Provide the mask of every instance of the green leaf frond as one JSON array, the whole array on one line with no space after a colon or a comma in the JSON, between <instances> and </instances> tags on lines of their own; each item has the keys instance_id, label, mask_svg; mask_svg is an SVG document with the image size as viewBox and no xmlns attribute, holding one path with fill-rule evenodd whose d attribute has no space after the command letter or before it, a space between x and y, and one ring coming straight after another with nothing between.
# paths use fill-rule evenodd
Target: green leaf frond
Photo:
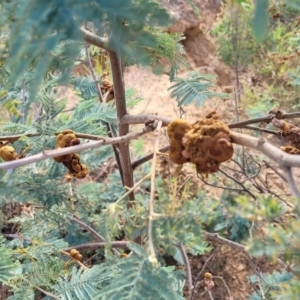
<instances>
[{"instance_id":1,"label":"green leaf frond","mask_svg":"<svg viewBox=\"0 0 300 300\"><path fill-rule=\"evenodd\" d=\"M137 245L130 245L135 254L130 257L118 260L116 264L112 267L110 264L102 265L101 288L96 298L97 299L110 299L114 300L121 299L123 300L128 299L154 299L170 299L179 300L184 299L182 295L182 282L174 276L172 268L160 267L153 267L148 258L148 254L144 252L142 248ZM114 276L111 276L113 268L114 270Z\"/></svg>"},{"instance_id":2,"label":"green leaf frond","mask_svg":"<svg viewBox=\"0 0 300 300\"><path fill-rule=\"evenodd\" d=\"M25 71L33 64L37 67L34 77L34 82L39 86L45 73L50 65L54 65L58 58L48 53L58 53L57 45L68 40L79 41L83 39L79 27L87 21L94 22L101 36L105 35L110 36L109 46L120 54L128 53L126 44L137 50L130 53L141 52L145 51L140 45L147 41L148 45L157 45L156 37L146 31L146 27L166 26L171 22L166 10L155 0L148 1L134 0L115 0L110 2L99 0L92 2L84 2L76 0L61 0L58 8L55 0L32 0L15 3L4 3L1 8L0 26L4 28L6 24L10 24L9 39L9 56L7 60L8 66L11 71L11 78L15 80L21 77ZM68 57L68 63L64 64L64 69L68 71L61 74L68 75L74 60L79 54L75 47L66 47L62 52L64 57ZM13 18L14 22L9 21Z\"/></svg>"},{"instance_id":3,"label":"green leaf frond","mask_svg":"<svg viewBox=\"0 0 300 300\"><path fill-rule=\"evenodd\" d=\"M83 48L83 44L84 43L73 40L64 40L57 44L54 49L50 52L53 59L52 60L49 66L49 70L51 71L63 73L63 72L70 71L69 68L74 65L74 61L73 57L81 56L80 55L81 49Z\"/></svg>"},{"instance_id":4,"label":"green leaf frond","mask_svg":"<svg viewBox=\"0 0 300 300\"><path fill-rule=\"evenodd\" d=\"M289 299L283 297L283 298L278 295L280 290L284 288L292 279L294 277L292 273L288 272L285 270L281 270L280 272L276 271L272 273L260 273L258 277L258 275L251 275L249 278L249 282L254 285L258 283L260 283L260 285L264 293L265 297L267 297L267 299ZM264 299L260 296L262 295L256 291L251 295L250 300L259 300ZM279 296L279 298L276 297ZM288 298L291 299L293 298Z\"/></svg>"},{"instance_id":5,"label":"green leaf frond","mask_svg":"<svg viewBox=\"0 0 300 300\"><path fill-rule=\"evenodd\" d=\"M139 102L143 100L142 98L135 94L137 93L135 89L134 88L130 88L125 91L126 105L126 107L130 109L131 108L138 104Z\"/></svg>"},{"instance_id":6,"label":"green leaf frond","mask_svg":"<svg viewBox=\"0 0 300 300\"><path fill-rule=\"evenodd\" d=\"M176 98L177 103L178 101L178 106L184 106L189 105L194 102L196 106L203 106L206 100L214 97L227 98L228 94L223 93L219 93L208 91L213 85L213 81L216 77L213 75L201 74L197 71L189 72L189 75L185 78L175 78L174 80L175 84L168 89L171 90L171 95Z\"/></svg>"},{"instance_id":7,"label":"green leaf frond","mask_svg":"<svg viewBox=\"0 0 300 300\"><path fill-rule=\"evenodd\" d=\"M91 100L85 100L81 102L81 105L76 108L72 117L78 120L83 120L84 118L86 122L91 123L97 122L101 121L111 123L115 123L117 119L115 107L112 104L108 103L101 103L94 99L89 99Z\"/></svg>"},{"instance_id":8,"label":"green leaf frond","mask_svg":"<svg viewBox=\"0 0 300 300\"><path fill-rule=\"evenodd\" d=\"M54 93L52 92L48 93L45 91L41 91L38 95L38 99L42 106L43 112L45 115L47 119L47 121L49 121L53 119L65 109L67 103L67 99L62 99L57 101ZM38 119L41 116L37 116Z\"/></svg>"},{"instance_id":9,"label":"green leaf frond","mask_svg":"<svg viewBox=\"0 0 300 300\"><path fill-rule=\"evenodd\" d=\"M13 257L13 251L5 246L5 239L4 237L0 235L0 258L1 256L0 265L0 282L6 283L10 280L16 278L17 278L21 271L21 267L18 262Z\"/></svg>"},{"instance_id":10,"label":"green leaf frond","mask_svg":"<svg viewBox=\"0 0 300 300\"><path fill-rule=\"evenodd\" d=\"M137 245L129 245L135 253L130 257L113 261L109 261L100 265L93 266L92 268L85 271L81 269L73 268L71 274L64 276L58 280L58 284L54 286L55 294L62 298L67 300L96 299L124 300L129 299L133 300L144 299L154 300L159 299L166 299L183 300L182 292L183 282L176 277L172 268L160 267L155 267L149 262L147 253L145 253L143 249Z\"/></svg>"},{"instance_id":11,"label":"green leaf frond","mask_svg":"<svg viewBox=\"0 0 300 300\"><path fill-rule=\"evenodd\" d=\"M70 83L74 85L75 92L76 91L78 91L80 96L84 99L89 99L98 97L97 90L95 83L92 77L73 77L72 79L71 77ZM99 84L101 84L101 79L99 79Z\"/></svg>"},{"instance_id":12,"label":"green leaf frond","mask_svg":"<svg viewBox=\"0 0 300 300\"><path fill-rule=\"evenodd\" d=\"M170 80L173 81L177 74L178 70L182 67L188 67L188 63L184 56L185 51L183 46L181 42L185 37L180 33L174 33L160 32L156 30L149 28L149 32L154 35L158 43L153 46L145 44L146 51L144 60L149 61L152 67L154 72L159 74L164 73L170 74Z\"/></svg>"}]
</instances>

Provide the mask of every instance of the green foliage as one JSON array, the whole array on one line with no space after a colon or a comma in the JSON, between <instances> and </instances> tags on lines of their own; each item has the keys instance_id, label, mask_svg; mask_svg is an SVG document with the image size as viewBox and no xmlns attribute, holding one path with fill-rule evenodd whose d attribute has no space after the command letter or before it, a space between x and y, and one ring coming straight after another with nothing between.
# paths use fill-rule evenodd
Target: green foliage
<instances>
[{"instance_id":1,"label":"green foliage","mask_svg":"<svg viewBox=\"0 0 300 300\"><path fill-rule=\"evenodd\" d=\"M6 2L1 5L0 27L3 31L9 23L9 50L10 56L7 67L10 71L11 78L15 80L19 79L29 67L34 66L35 72L33 79L36 86L32 91L36 93L36 88L40 83L50 64L54 65L57 60L57 45L68 40L81 41L80 26L85 22L93 22L99 30L99 35L110 35L109 47L121 54L135 59L139 57L144 58L145 47L156 47L159 43L148 27L164 26L168 25L170 20L166 11L154 0L149 1L129 0L123 1L115 0L108 3L102 0L91 2L85 2L74 0L64 0L60 2L58 7L56 1L42 1L32 0L15 3ZM61 75L61 80L66 80L73 64L72 62L79 53L77 47L66 47L63 53L68 59L65 64L55 67L60 67Z\"/></svg>"},{"instance_id":2,"label":"green foliage","mask_svg":"<svg viewBox=\"0 0 300 300\"><path fill-rule=\"evenodd\" d=\"M0 282L7 283L8 281L18 277L20 273L21 269L21 267L19 263L13 257L13 252L12 250L5 247L5 238L2 236L0 236L0 253L1 257L0 266Z\"/></svg>"},{"instance_id":3,"label":"green foliage","mask_svg":"<svg viewBox=\"0 0 300 300\"><path fill-rule=\"evenodd\" d=\"M142 180L141 185L134 187L135 199L134 203L122 195L126 192L112 158L115 154L109 146L80 153L81 161L88 166L90 173L84 180L64 180L65 167L51 159L5 172L0 169L0 200L2 211L0 225L11 241L0 238L0 280L8 284L14 294L8 299L13 300L42 298L50 300L51 296L44 296L42 289L62 299L183 299L184 281L175 269L167 266L165 256L172 256L180 265L185 263L179 245L192 255L201 255L212 248L205 240L205 232L216 232L236 242L243 241L252 256L265 256L272 259L281 255L283 259L299 266L299 219L288 220L286 228L269 225L286 215L286 208L273 197L252 192L252 183L259 190L262 180L255 175L259 167L245 161L241 171L234 170L236 176L250 176L243 181L245 189L234 189L237 183L227 184L231 191L213 196L195 186L196 180L169 177L155 176L156 193L154 199L148 194L152 187L146 175L150 172L149 163L137 168L133 176L136 182ZM86 50L83 43L80 25L95 33L107 41L104 46L113 50L122 58L125 65L136 63L147 64L156 73L167 72L173 85L170 89L179 106L194 104L199 107L212 97L226 98L227 94L212 92L214 76L192 72L185 78L178 78L178 69L186 64L181 34L170 34L165 31L170 19L166 11L155 1L138 0L88 1L67 0L59 1L22 0L17 2L7 1L0 6L1 47L0 70L0 108L7 113L0 123L0 136L23 135L12 144L20 155L25 149L27 157L55 147L55 135L65 129L106 137L108 123L113 135L117 135L118 120L115 101L100 104L96 85L91 76L69 78L72 67L78 62L86 64ZM220 44L219 53L240 71L253 59L252 55L265 51L264 44L257 46L250 28L253 7L248 0L240 0L215 30ZM252 284L260 280L264 294L270 297L289 295L290 299L300 290L298 282L288 272L249 277ZM291 38L293 31L280 24L275 24L267 35L270 48L282 51L280 55L291 54L291 49L300 42ZM80 267L64 251L68 248L105 239L104 248L86 247L82 252L84 268ZM280 83L289 66L283 64L277 68L277 58L260 68L261 74L269 74L275 69L276 84ZM70 85L77 98L71 109L67 109L65 96L57 97L62 83ZM268 109L275 101L265 100L257 105L249 100L247 113L252 116ZM261 28L266 27L261 18L266 14L266 1L262 4L258 0L254 19ZM95 68L97 83L101 84L101 76L105 70L111 74L107 60L98 60ZM128 242L128 256L121 258L118 254L122 249L111 248L111 243L117 239ZM126 109L133 107L141 100L132 89L126 91ZM137 140L132 147L132 158L139 158L145 155L143 143ZM106 54L93 45L88 51L95 57ZM148 250L153 246L158 262L154 261ZM208 176L216 184L220 184L222 177ZM153 202L155 215L150 215L149 201ZM133 242L137 237L141 242L141 247ZM273 93L266 89L266 99ZM260 294L252 294L253 299L259 299ZM243 164L239 156L236 165ZM255 26L256 37L261 38ZM287 51L284 46L287 41L289 46ZM194 1L188 0L194 9ZM299 81L295 74L295 85Z\"/></svg>"},{"instance_id":4,"label":"green foliage","mask_svg":"<svg viewBox=\"0 0 300 300\"><path fill-rule=\"evenodd\" d=\"M173 97L176 97L176 101L178 102L178 106L184 106L189 105L194 102L196 106L203 106L205 101L210 98L214 97L227 98L229 94L211 92L207 90L212 87L212 81L215 77L213 75L209 75L201 74L195 71L190 73L185 79L179 78L174 79L175 84L169 88Z\"/></svg>"},{"instance_id":5,"label":"green foliage","mask_svg":"<svg viewBox=\"0 0 300 300\"><path fill-rule=\"evenodd\" d=\"M252 27L252 12L253 8L247 0L241 4L233 2L227 6L223 16L212 31L213 36L217 36L217 52L227 64L234 67L239 71L244 71L252 60L253 56L257 51L257 47L253 36Z\"/></svg>"},{"instance_id":6,"label":"green foliage","mask_svg":"<svg viewBox=\"0 0 300 300\"><path fill-rule=\"evenodd\" d=\"M73 268L71 276L65 276L58 280L58 284L54 288L60 297L67 300L96 299L140 299L144 298L151 299L185 299L180 295L183 286L182 282L172 274L172 269L160 266L156 267L152 266L148 259L148 255L142 248L132 243L130 247L135 253L130 257L107 262L85 271Z\"/></svg>"},{"instance_id":7,"label":"green foliage","mask_svg":"<svg viewBox=\"0 0 300 300\"><path fill-rule=\"evenodd\" d=\"M259 0L255 2L255 7L253 23L253 30L255 38L259 41L261 41L264 37L267 29L268 19L268 15L269 1L267 0Z\"/></svg>"},{"instance_id":8,"label":"green foliage","mask_svg":"<svg viewBox=\"0 0 300 300\"><path fill-rule=\"evenodd\" d=\"M249 278L250 283L254 285L258 283L259 283L262 290L263 291L255 291L251 296L249 300L272 299L276 300L283 299L288 299L278 295L279 291L285 287L291 280L293 278L293 274L284 270L283 269L280 273L276 271L270 274L267 274L261 273L258 275L251 275Z\"/></svg>"}]
</instances>

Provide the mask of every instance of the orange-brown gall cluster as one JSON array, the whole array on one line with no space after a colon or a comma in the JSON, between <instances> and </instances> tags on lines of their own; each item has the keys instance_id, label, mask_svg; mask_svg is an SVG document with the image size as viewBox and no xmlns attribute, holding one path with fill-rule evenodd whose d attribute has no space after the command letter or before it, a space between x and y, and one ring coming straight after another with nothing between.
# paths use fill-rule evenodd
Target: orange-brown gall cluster
<instances>
[{"instance_id":1,"label":"orange-brown gall cluster","mask_svg":"<svg viewBox=\"0 0 300 300\"><path fill-rule=\"evenodd\" d=\"M108 102L114 99L114 90L113 85L111 81L108 73L107 72L103 72L105 73L101 76L101 84L100 88L103 95L104 102Z\"/></svg>"},{"instance_id":2,"label":"orange-brown gall cluster","mask_svg":"<svg viewBox=\"0 0 300 300\"><path fill-rule=\"evenodd\" d=\"M7 145L5 144L7 143L0 142L0 157L5 161L10 161L18 159L18 155L15 150L14 147Z\"/></svg>"},{"instance_id":3,"label":"orange-brown gall cluster","mask_svg":"<svg viewBox=\"0 0 300 300\"><path fill-rule=\"evenodd\" d=\"M294 147L290 146L283 146L279 148L281 149L281 150L289 154L299 154L300 152L300 150Z\"/></svg>"},{"instance_id":4,"label":"orange-brown gall cluster","mask_svg":"<svg viewBox=\"0 0 300 300\"><path fill-rule=\"evenodd\" d=\"M285 147L281 147L282 150L290 154L298 154L300 153L295 150L300 150L300 128L296 125L288 123L282 119L281 119L283 115L281 111L278 109L274 109L270 111L270 113L273 117L272 121L271 121L273 126L281 130L282 135L286 138L290 145Z\"/></svg>"},{"instance_id":5,"label":"orange-brown gall cluster","mask_svg":"<svg viewBox=\"0 0 300 300\"><path fill-rule=\"evenodd\" d=\"M57 162L63 163L65 167L67 167L69 171L67 175L70 176L80 179L85 178L88 173L88 169L86 165L81 163L80 161L80 157L78 154L74 153L70 153L70 154L59 156L53 159ZM57 136L56 145L55 149L59 149L72 146L79 144L80 144L80 141L76 136L72 130L68 129L63 131Z\"/></svg>"},{"instance_id":6,"label":"orange-brown gall cluster","mask_svg":"<svg viewBox=\"0 0 300 300\"><path fill-rule=\"evenodd\" d=\"M79 251L75 249L71 249L70 253L69 253L72 258L76 260L82 261L82 256L79 252Z\"/></svg>"},{"instance_id":7,"label":"orange-brown gall cluster","mask_svg":"<svg viewBox=\"0 0 300 300\"><path fill-rule=\"evenodd\" d=\"M206 174L217 172L221 163L228 160L232 157L234 150L230 138L230 130L226 124L214 118L205 118L207 119L202 119L195 123L193 125L186 121L181 119L176 119L168 125L168 133L170 140L170 149L169 154L171 161L178 164L182 164L188 162L194 163L196 165L197 173Z\"/></svg>"}]
</instances>

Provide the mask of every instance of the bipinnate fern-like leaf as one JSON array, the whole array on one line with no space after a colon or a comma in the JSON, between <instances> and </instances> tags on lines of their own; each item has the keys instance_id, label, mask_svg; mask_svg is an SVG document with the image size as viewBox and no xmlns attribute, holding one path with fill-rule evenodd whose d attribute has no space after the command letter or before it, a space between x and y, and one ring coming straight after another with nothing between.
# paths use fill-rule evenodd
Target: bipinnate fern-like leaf
<instances>
[{"instance_id":1,"label":"bipinnate fern-like leaf","mask_svg":"<svg viewBox=\"0 0 300 300\"><path fill-rule=\"evenodd\" d=\"M227 98L229 94L223 93L219 93L208 91L212 86L213 81L215 77L214 75L201 74L197 71L189 72L189 75L185 78L175 78L174 80L175 84L168 89L171 90L171 95L176 98L177 102L178 102L178 106L182 106L189 105L194 102L196 106L200 106L204 105L205 101L206 100L213 97Z\"/></svg>"},{"instance_id":2,"label":"bipinnate fern-like leaf","mask_svg":"<svg viewBox=\"0 0 300 300\"><path fill-rule=\"evenodd\" d=\"M183 300L182 291L183 283L172 274L173 268L159 267L152 266L148 258L148 254L139 246L133 243L129 246L134 252L133 256L117 260L115 263L109 262L95 266L86 271L82 270L73 269L71 275L61 278L58 283L54 288L60 298L64 300L100 299L103 300L138 300L142 299L153 300Z\"/></svg>"},{"instance_id":3,"label":"bipinnate fern-like leaf","mask_svg":"<svg viewBox=\"0 0 300 300\"><path fill-rule=\"evenodd\" d=\"M293 274L283 269L281 272L276 271L270 274L266 273L260 273L259 276L255 275L253 275L249 276L249 280L251 284L255 284L260 281L260 285L263 290L264 294L270 296L268 295L273 294L277 291L278 292L281 288L285 286L290 282L293 277ZM258 300L262 299L260 295L255 291L251 296L249 299L252 300ZM267 299L276 299L272 297ZM287 298L279 298L282 299L289 299Z\"/></svg>"},{"instance_id":4,"label":"bipinnate fern-like leaf","mask_svg":"<svg viewBox=\"0 0 300 300\"><path fill-rule=\"evenodd\" d=\"M17 261L14 260L12 254L13 256L13 254L12 250L6 247L5 248L4 242L5 240L3 236L0 236L0 282L2 282L6 283L7 281L16 277L20 274L21 270L21 268Z\"/></svg>"},{"instance_id":5,"label":"bipinnate fern-like leaf","mask_svg":"<svg viewBox=\"0 0 300 300\"><path fill-rule=\"evenodd\" d=\"M102 281L102 287L97 296L96 299L107 300L132 300L147 299L152 300L161 299L170 300L168 299L179 300L184 299L182 295L182 285L179 279L174 276L171 269L164 267L156 267L151 264L148 258L148 254L139 246L135 244L131 244L129 247L136 253L133 256L119 260L115 266L107 265L102 269L102 278L107 280L112 268L115 268L115 276L108 281L106 280L105 286Z\"/></svg>"},{"instance_id":6,"label":"bipinnate fern-like leaf","mask_svg":"<svg viewBox=\"0 0 300 300\"><path fill-rule=\"evenodd\" d=\"M38 97L43 108L48 120L51 120L55 118L58 114L62 112L65 107L66 107L67 101L66 99L57 100L55 99L55 95L52 93L47 93L44 91L43 91L38 94Z\"/></svg>"},{"instance_id":7,"label":"bipinnate fern-like leaf","mask_svg":"<svg viewBox=\"0 0 300 300\"><path fill-rule=\"evenodd\" d=\"M96 84L95 83L92 77L76 77L75 78L71 78L71 80L70 82L74 85L74 89L78 91L79 92L81 97L85 99L90 99L93 97L98 97ZM99 84L101 84L100 79L99 80Z\"/></svg>"},{"instance_id":8,"label":"bipinnate fern-like leaf","mask_svg":"<svg viewBox=\"0 0 300 300\"><path fill-rule=\"evenodd\" d=\"M86 22L95 22L101 30L100 36L109 35L109 47L123 55L136 54L142 54L136 57L143 57L145 39L148 45L158 45L156 38L145 29L149 27L168 26L170 19L166 10L156 0L144 1L121 0L107 1L101 0L84 2L76 0L60 0L58 9L56 1L36 0L27 1L22 0L17 3L6 3L1 6L0 26L10 27L9 38L9 54L7 60L13 81L21 78L25 70L33 64L37 67L34 74L35 90L39 86L47 69L57 58L48 54L55 51L60 43L70 40L82 40L82 35L79 27ZM78 55L75 47L64 47L64 57L69 57L69 64L64 64L64 68L70 71L73 61ZM124 20L128 20L129 26L124 26ZM61 72L62 76L68 75L68 72ZM127 45L130 45L130 52Z\"/></svg>"}]
</instances>

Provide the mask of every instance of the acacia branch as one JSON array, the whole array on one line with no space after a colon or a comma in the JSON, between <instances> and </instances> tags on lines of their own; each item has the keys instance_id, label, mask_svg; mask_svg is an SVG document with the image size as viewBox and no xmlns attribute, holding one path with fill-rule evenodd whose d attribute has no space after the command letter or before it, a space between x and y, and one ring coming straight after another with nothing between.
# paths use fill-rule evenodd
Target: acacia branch
<instances>
[{"instance_id":1,"label":"acacia branch","mask_svg":"<svg viewBox=\"0 0 300 300\"><path fill-rule=\"evenodd\" d=\"M97 92L99 99L99 100L102 104L104 101L100 85L96 77L96 75L93 67L91 58L89 52L87 43L85 43L85 46L88 64L90 71L94 81L95 87L96 85ZM122 167L121 165L119 153L117 148L115 147L117 146L112 146L116 160L119 170L122 181L123 185L124 184L123 180L123 176ZM105 122L106 127L108 136L111 138L113 137L113 132L111 124L107 122Z\"/></svg>"},{"instance_id":2,"label":"acacia branch","mask_svg":"<svg viewBox=\"0 0 300 300\"><path fill-rule=\"evenodd\" d=\"M46 150L41 153L24 158L8 162L0 163L0 169L8 170L14 168L30 164L59 156L65 155L67 154L80 152L85 150L90 149L98 148L105 145L113 145L118 144L122 145L124 143L128 144L129 141L135 139L144 134L153 130L152 126L148 126L137 132L131 133L124 136L117 137L111 138L103 138L102 140L94 141L65 148L53 150Z\"/></svg>"},{"instance_id":3,"label":"acacia branch","mask_svg":"<svg viewBox=\"0 0 300 300\"><path fill-rule=\"evenodd\" d=\"M114 90L114 95L116 104L117 114L119 125L119 136L123 136L128 134L129 130L129 125L125 124L121 124L121 118L127 114L123 74L122 65L121 61L115 52L109 50L109 55L112 73ZM131 161L129 148L129 144L124 143L119 145L119 149L123 178L123 183L126 187L130 188L134 185L133 176L133 171L131 165ZM134 201L134 193L129 193L129 199Z\"/></svg>"},{"instance_id":4,"label":"acacia branch","mask_svg":"<svg viewBox=\"0 0 300 300\"><path fill-rule=\"evenodd\" d=\"M300 199L300 193L297 187L296 183L292 174L292 171L290 167L283 166L282 168L286 176L286 179L291 189L292 194L298 199Z\"/></svg>"},{"instance_id":5,"label":"acacia branch","mask_svg":"<svg viewBox=\"0 0 300 300\"><path fill-rule=\"evenodd\" d=\"M154 155L154 153L151 153L139 159L135 160L132 164L132 169L134 170L139 166L148 161L152 159ZM167 152L169 150L170 146L169 145L159 149L158 152L163 153Z\"/></svg>"},{"instance_id":6,"label":"acacia branch","mask_svg":"<svg viewBox=\"0 0 300 300\"><path fill-rule=\"evenodd\" d=\"M300 155L294 155L288 154L269 143L263 138L256 138L246 135L234 132L231 132L231 141L237 144L255 149L259 151L278 163L281 168L286 172L288 182L291 190L294 196L298 199L300 199L300 195L293 177L290 171L290 168L295 167L300 167Z\"/></svg>"},{"instance_id":7,"label":"acacia branch","mask_svg":"<svg viewBox=\"0 0 300 300\"><path fill-rule=\"evenodd\" d=\"M44 294L50 297L51 297L56 300L61 300L61 298L41 288L37 286L33 285L32 284L30 281L23 277L22 279L28 284L34 288L38 290Z\"/></svg>"},{"instance_id":8,"label":"acacia branch","mask_svg":"<svg viewBox=\"0 0 300 300\"><path fill-rule=\"evenodd\" d=\"M188 289L188 292L190 296L192 292L192 276L190 264L188 257L185 251L184 247L182 243L181 242L178 246L179 249L183 258L185 264L186 272L186 281Z\"/></svg>"},{"instance_id":9,"label":"acacia branch","mask_svg":"<svg viewBox=\"0 0 300 300\"><path fill-rule=\"evenodd\" d=\"M62 251L69 251L73 249L82 250L98 250L96 249L107 247L105 246L110 245L110 247L114 247L124 249L128 249L128 245L131 243L128 241L115 241L111 242L105 242L91 243L74 246L62 249L64 250Z\"/></svg>"},{"instance_id":10,"label":"acacia branch","mask_svg":"<svg viewBox=\"0 0 300 300\"><path fill-rule=\"evenodd\" d=\"M85 223L84 222L80 220L74 215L72 219L74 222L78 224L89 232L90 232L93 237L100 242L105 242L105 238L102 236L97 232L90 226ZM120 253L114 248L112 248L112 250L116 255L120 256Z\"/></svg>"},{"instance_id":11,"label":"acacia branch","mask_svg":"<svg viewBox=\"0 0 300 300\"><path fill-rule=\"evenodd\" d=\"M155 180L156 170L157 156L159 141L159 135L162 124L161 120L160 122L159 120L155 133L154 150L152 164L150 174L151 174L150 181L151 187L150 191L149 208L148 232L148 246L150 253L150 257L151 261L153 264L157 264L157 260L153 241L153 234L152 236L153 225L152 220L153 222L154 211L155 189Z\"/></svg>"},{"instance_id":12,"label":"acacia branch","mask_svg":"<svg viewBox=\"0 0 300 300\"><path fill-rule=\"evenodd\" d=\"M112 49L110 49L108 45L109 43L109 39L105 38L103 38L81 27L80 29L84 39L86 42L93 45L104 49L108 51L112 51Z\"/></svg>"},{"instance_id":13,"label":"acacia branch","mask_svg":"<svg viewBox=\"0 0 300 300\"><path fill-rule=\"evenodd\" d=\"M149 114L131 115L127 114L122 117L120 121L120 124L142 124L148 121L155 121L153 120L162 121L162 126L166 126L173 121L172 120L171 118L170 118L157 115L153 114Z\"/></svg>"},{"instance_id":14,"label":"acacia branch","mask_svg":"<svg viewBox=\"0 0 300 300\"><path fill-rule=\"evenodd\" d=\"M120 124L120 121L123 116L127 114L125 96L123 73L121 61L114 50L108 47L109 40L98 36L88 31L81 27L80 29L83 35L83 37L86 42L107 50L109 55L112 73L114 90L114 94L116 103L117 113L119 124L119 136L127 135L129 131L129 126L127 125ZM128 144L120 144L119 147L121 168L120 173L121 171L122 181L124 185L130 188L133 186L133 172L131 166L130 153ZM130 200L134 200L134 195L133 193L129 195Z\"/></svg>"},{"instance_id":15,"label":"acacia branch","mask_svg":"<svg viewBox=\"0 0 300 300\"><path fill-rule=\"evenodd\" d=\"M95 85L99 100L102 104L103 100L103 97L100 86L98 81L93 67L92 62L89 51L87 43L85 43L85 47L87 59L88 64L89 68L91 74Z\"/></svg>"},{"instance_id":16,"label":"acacia branch","mask_svg":"<svg viewBox=\"0 0 300 300\"><path fill-rule=\"evenodd\" d=\"M300 167L300 156L296 155L293 155L286 153L275 146L271 144L264 138L257 138L247 135L235 132L230 132L231 141L234 143L243 146L258 150L270 158L275 161L282 167Z\"/></svg>"},{"instance_id":17,"label":"acacia branch","mask_svg":"<svg viewBox=\"0 0 300 300\"><path fill-rule=\"evenodd\" d=\"M229 124L229 128L243 128L247 125L264 122L271 122L274 117L275 116L271 114L271 115L263 117L252 119L235 123ZM300 112L297 112L293 113L287 113L282 115L281 119L286 119L299 118L300 116Z\"/></svg>"},{"instance_id":18,"label":"acacia branch","mask_svg":"<svg viewBox=\"0 0 300 300\"><path fill-rule=\"evenodd\" d=\"M34 137L42 135L39 133L29 133L27 134L22 134L6 136L0 136L0 141L8 141L11 143L15 142L17 140L22 137ZM96 140L104 139L104 137L96 135L82 133L74 132L77 138L81 138L85 139ZM56 133L54 134L57 135L60 133L60 132Z\"/></svg>"}]
</instances>

